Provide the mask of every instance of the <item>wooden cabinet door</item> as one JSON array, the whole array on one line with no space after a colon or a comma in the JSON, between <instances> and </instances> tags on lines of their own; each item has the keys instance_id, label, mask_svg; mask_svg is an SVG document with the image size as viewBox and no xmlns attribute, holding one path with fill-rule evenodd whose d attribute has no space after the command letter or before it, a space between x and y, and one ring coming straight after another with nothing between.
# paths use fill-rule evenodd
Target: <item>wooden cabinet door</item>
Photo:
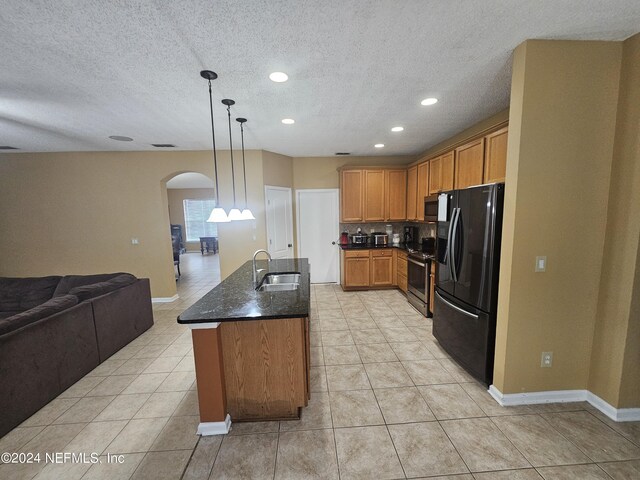
<instances>
[{"instance_id":1,"label":"wooden cabinet door","mask_svg":"<svg viewBox=\"0 0 640 480\"><path fill-rule=\"evenodd\" d=\"M417 211L416 212L417 198L417 166L411 166L407 171L407 185L406 208L406 220L415 220Z\"/></svg>"},{"instance_id":2,"label":"wooden cabinet door","mask_svg":"<svg viewBox=\"0 0 640 480\"><path fill-rule=\"evenodd\" d=\"M370 287L383 286L393 286L393 258L390 250L388 255L374 255L379 252L372 250L370 278Z\"/></svg>"},{"instance_id":3,"label":"wooden cabinet door","mask_svg":"<svg viewBox=\"0 0 640 480\"><path fill-rule=\"evenodd\" d=\"M484 183L495 183L504 181L505 177L506 169L507 143L508 135L508 126L490 134L485 137L486 145L486 153L484 165Z\"/></svg>"},{"instance_id":4,"label":"wooden cabinet door","mask_svg":"<svg viewBox=\"0 0 640 480\"><path fill-rule=\"evenodd\" d=\"M449 191L454 189L454 167L455 163L454 160L455 152L453 150L441 156L440 181L440 191Z\"/></svg>"},{"instance_id":5,"label":"wooden cabinet door","mask_svg":"<svg viewBox=\"0 0 640 480\"><path fill-rule=\"evenodd\" d=\"M431 195L437 193L441 190L441 173L442 157L437 157L429 161L429 183L428 194Z\"/></svg>"},{"instance_id":6,"label":"wooden cabinet door","mask_svg":"<svg viewBox=\"0 0 640 480\"><path fill-rule=\"evenodd\" d=\"M341 198L341 222L362 222L364 218L363 216L364 210L363 206L364 196L363 186L364 184L364 174L363 170L343 170L341 173L340 190Z\"/></svg>"},{"instance_id":7,"label":"wooden cabinet door","mask_svg":"<svg viewBox=\"0 0 640 480\"><path fill-rule=\"evenodd\" d=\"M420 221L424 221L424 198L429 195L429 162L425 162L418 165L417 176L417 190L416 219Z\"/></svg>"},{"instance_id":8,"label":"wooden cabinet door","mask_svg":"<svg viewBox=\"0 0 640 480\"><path fill-rule=\"evenodd\" d=\"M407 171L404 169L400 170L385 170L385 193L384 197L386 203L385 208L386 220L394 221L404 221L406 217L407 183Z\"/></svg>"},{"instance_id":9,"label":"wooden cabinet door","mask_svg":"<svg viewBox=\"0 0 640 480\"><path fill-rule=\"evenodd\" d=\"M344 275L345 287L368 287L370 284L370 259L368 255L367 257L348 257L344 259L345 274Z\"/></svg>"},{"instance_id":10,"label":"wooden cabinet door","mask_svg":"<svg viewBox=\"0 0 640 480\"><path fill-rule=\"evenodd\" d=\"M381 168L380 170L364 170L364 221L385 221L385 173Z\"/></svg>"},{"instance_id":11,"label":"wooden cabinet door","mask_svg":"<svg viewBox=\"0 0 640 480\"><path fill-rule=\"evenodd\" d=\"M460 189L482 184L484 171L484 137L466 144L460 147L456 148L455 177L455 188Z\"/></svg>"}]
</instances>

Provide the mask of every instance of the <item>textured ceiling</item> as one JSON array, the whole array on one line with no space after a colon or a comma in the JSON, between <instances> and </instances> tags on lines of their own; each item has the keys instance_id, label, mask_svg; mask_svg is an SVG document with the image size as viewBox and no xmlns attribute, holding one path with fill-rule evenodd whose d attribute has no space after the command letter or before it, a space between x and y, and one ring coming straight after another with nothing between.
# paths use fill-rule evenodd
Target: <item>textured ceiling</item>
<instances>
[{"instance_id":1,"label":"textured ceiling","mask_svg":"<svg viewBox=\"0 0 640 480\"><path fill-rule=\"evenodd\" d=\"M247 117L246 146L296 156L322 156L344 151L357 155L415 154L509 105L511 51L527 38L623 40L640 30L640 2L636 0L383 0L375 1L353 0L152 1L62 0L3 0L0 17L0 145L10 145L27 151L118 150L152 150L151 143L172 143L182 150L210 149L207 85L198 72L206 67L220 74L213 86L218 146L228 148L226 116L219 99L227 97L237 101L231 115ZM291 80L279 85L267 78L274 71L288 72ZM441 100L431 108L419 105L420 100L431 95ZM134 142L117 142L106 138L111 135L133 136ZM295 118L296 124L288 127L279 121L286 117ZM389 132L394 124L406 127L401 134ZM383 150L372 148L378 141L387 145Z\"/></svg>"}]
</instances>

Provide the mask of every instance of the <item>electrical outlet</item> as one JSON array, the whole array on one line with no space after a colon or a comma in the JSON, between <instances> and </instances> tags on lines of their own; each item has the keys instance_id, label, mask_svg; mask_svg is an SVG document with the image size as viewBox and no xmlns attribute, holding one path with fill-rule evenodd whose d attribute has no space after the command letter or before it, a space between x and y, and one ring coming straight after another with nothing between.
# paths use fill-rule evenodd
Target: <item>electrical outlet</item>
<instances>
[{"instance_id":1,"label":"electrical outlet","mask_svg":"<svg viewBox=\"0 0 640 480\"><path fill-rule=\"evenodd\" d=\"M541 367L545 368L552 367L553 356L553 352L542 352L541 357Z\"/></svg>"},{"instance_id":2,"label":"electrical outlet","mask_svg":"<svg viewBox=\"0 0 640 480\"><path fill-rule=\"evenodd\" d=\"M535 272L544 272L546 271L547 257L545 256L536 256Z\"/></svg>"},{"instance_id":3,"label":"electrical outlet","mask_svg":"<svg viewBox=\"0 0 640 480\"><path fill-rule=\"evenodd\" d=\"M139 245L139 239L137 238L131 238L131 244L134 245Z\"/></svg>"}]
</instances>

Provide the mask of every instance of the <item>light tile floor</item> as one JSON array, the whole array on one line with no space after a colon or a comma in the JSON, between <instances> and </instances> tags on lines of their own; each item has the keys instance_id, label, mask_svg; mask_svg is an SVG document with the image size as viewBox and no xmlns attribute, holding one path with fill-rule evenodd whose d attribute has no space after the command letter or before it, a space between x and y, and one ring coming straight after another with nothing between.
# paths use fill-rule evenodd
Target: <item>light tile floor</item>
<instances>
[{"instance_id":1,"label":"light tile floor","mask_svg":"<svg viewBox=\"0 0 640 480\"><path fill-rule=\"evenodd\" d=\"M466 374L441 350L431 333L431 321L415 313L398 291L346 293L334 285L312 287L311 331L312 355L311 380L312 398L299 421L236 423L228 436L200 438L194 433L199 420L190 332L175 322L176 316L219 282L218 257L187 254L180 259L183 275L178 283L180 299L174 303L154 305L154 327L132 342L0 440L0 452L97 452L103 464L0 464L0 478L5 479L305 479L359 479L434 478L491 480L498 479L640 479L640 422L614 423L585 403L503 408L496 404L483 387ZM123 454L123 464L107 463L107 454Z\"/></svg>"}]
</instances>

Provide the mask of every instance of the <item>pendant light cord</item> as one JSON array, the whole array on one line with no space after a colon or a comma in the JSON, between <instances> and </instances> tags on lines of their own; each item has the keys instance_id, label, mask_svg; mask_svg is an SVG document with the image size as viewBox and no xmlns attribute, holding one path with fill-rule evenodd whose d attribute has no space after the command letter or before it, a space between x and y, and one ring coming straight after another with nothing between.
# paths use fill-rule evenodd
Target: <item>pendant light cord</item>
<instances>
[{"instance_id":1,"label":"pendant light cord","mask_svg":"<svg viewBox=\"0 0 640 480\"><path fill-rule=\"evenodd\" d=\"M218 177L217 164L216 147L214 129L214 122L212 100L212 95L211 80L208 80L209 93L210 103L210 112L212 135L213 154L214 166L215 181L216 193L216 207L220 206L219 198Z\"/></svg>"},{"instance_id":2,"label":"pendant light cord","mask_svg":"<svg viewBox=\"0 0 640 480\"><path fill-rule=\"evenodd\" d=\"M246 174L245 157L244 138L243 123L240 123L241 131L242 156L243 164L243 169L244 187L245 205L245 209L246 209L248 205L247 200L247 195Z\"/></svg>"},{"instance_id":3,"label":"pendant light cord","mask_svg":"<svg viewBox=\"0 0 640 480\"><path fill-rule=\"evenodd\" d=\"M234 165L233 154L232 135L231 128L231 124L230 105L227 105L228 119L229 130L230 146L230 152L231 164L232 176L233 196L234 204L233 202L234 209L236 206L236 201L235 182Z\"/></svg>"}]
</instances>

